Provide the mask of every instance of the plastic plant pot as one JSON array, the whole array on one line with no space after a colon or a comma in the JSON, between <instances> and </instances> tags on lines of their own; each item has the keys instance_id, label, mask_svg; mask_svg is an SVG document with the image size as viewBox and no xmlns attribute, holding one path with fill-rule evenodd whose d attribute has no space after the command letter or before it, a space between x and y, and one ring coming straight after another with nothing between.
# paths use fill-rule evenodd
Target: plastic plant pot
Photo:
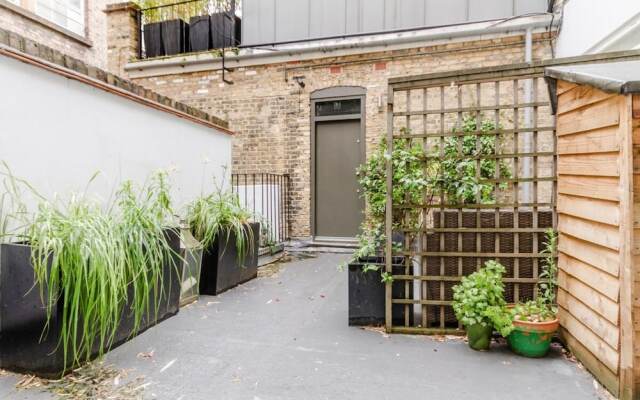
<instances>
[{"instance_id":1,"label":"plastic plant pot","mask_svg":"<svg viewBox=\"0 0 640 400\"><path fill-rule=\"evenodd\" d=\"M491 340L491 336L493 332L493 328L491 324L486 325L478 324L474 324L466 328L468 339L469 347L475 350L481 351L485 351L489 349Z\"/></svg>"},{"instance_id":2,"label":"plastic plant pot","mask_svg":"<svg viewBox=\"0 0 640 400\"><path fill-rule=\"evenodd\" d=\"M549 351L551 339L558 328L558 318L551 321L541 322L513 321L515 328L507 339L512 351L517 354L527 357L535 358L544 357Z\"/></svg>"}]
</instances>

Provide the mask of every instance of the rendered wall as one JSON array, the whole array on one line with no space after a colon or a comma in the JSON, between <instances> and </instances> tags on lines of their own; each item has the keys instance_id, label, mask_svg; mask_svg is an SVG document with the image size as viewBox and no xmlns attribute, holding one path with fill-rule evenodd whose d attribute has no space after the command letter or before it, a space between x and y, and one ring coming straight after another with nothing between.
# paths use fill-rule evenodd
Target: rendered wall
<instances>
[{"instance_id":1,"label":"rendered wall","mask_svg":"<svg viewBox=\"0 0 640 400\"><path fill-rule=\"evenodd\" d=\"M636 0L614 0L609 2L600 0L568 0L564 7L561 30L557 41L556 52L556 57L567 57L596 52L632 49L640 45L640 31L637 27L640 20L640 2ZM610 43L600 43L608 38ZM598 44L602 45L601 49L596 48Z\"/></svg>"},{"instance_id":2,"label":"rendered wall","mask_svg":"<svg viewBox=\"0 0 640 400\"><path fill-rule=\"evenodd\" d=\"M200 194L204 183L210 191L212 176L221 179L224 165L231 165L231 136L211 128L192 122L48 71L4 56L0 56L0 153L0 160L7 162L15 175L26 179L43 194L48 196L82 191L95 171L102 172L91 186L90 191L104 199L109 197L118 183L127 178L142 183L150 173L159 169L172 169L173 199L178 207Z\"/></svg>"}]
</instances>

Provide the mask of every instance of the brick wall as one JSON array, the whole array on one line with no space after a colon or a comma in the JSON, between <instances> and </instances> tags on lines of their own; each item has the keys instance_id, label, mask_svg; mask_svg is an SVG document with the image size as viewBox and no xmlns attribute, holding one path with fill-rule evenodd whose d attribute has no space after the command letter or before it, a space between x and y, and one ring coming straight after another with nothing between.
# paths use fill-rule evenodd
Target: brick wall
<instances>
[{"instance_id":1,"label":"brick wall","mask_svg":"<svg viewBox=\"0 0 640 400\"><path fill-rule=\"evenodd\" d=\"M371 150L385 132L386 124L386 108L378 105L386 105L387 81L390 77L404 76L468 68L524 62L524 36L516 35L492 40L473 40L434 46L340 57L238 68L226 75L234 85L223 84L220 71L211 71L166 75L135 79L137 83L202 109L229 121L230 129L237 133L233 141L233 173L257 172L290 173L292 180L292 235L298 237L311 236L310 217L310 93L315 90L335 86L362 86L366 88L366 132L367 150ZM546 35L536 35L533 49L534 59L549 58L551 54L549 41ZM300 88L291 77L304 75L305 88Z\"/></svg>"},{"instance_id":2,"label":"brick wall","mask_svg":"<svg viewBox=\"0 0 640 400\"><path fill-rule=\"evenodd\" d=\"M8 4L5 0L0 2L0 27L47 46L97 67L102 68L106 67L107 56L106 51L106 16L103 11L107 0L86 0L86 38L75 38L73 34L65 34L62 28L56 28L55 24L34 16L33 12ZM14 11L15 7L24 11L23 13Z\"/></svg>"}]
</instances>

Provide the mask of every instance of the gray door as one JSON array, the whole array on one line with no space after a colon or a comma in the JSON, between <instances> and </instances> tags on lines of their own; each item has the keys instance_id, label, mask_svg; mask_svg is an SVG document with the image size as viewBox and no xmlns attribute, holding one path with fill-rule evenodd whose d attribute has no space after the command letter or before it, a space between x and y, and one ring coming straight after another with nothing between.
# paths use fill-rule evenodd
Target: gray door
<instances>
[{"instance_id":1,"label":"gray door","mask_svg":"<svg viewBox=\"0 0 640 400\"><path fill-rule=\"evenodd\" d=\"M364 201L360 197L356 173L356 169L360 164L361 147L359 142L361 130L361 120L324 121L316 123L315 138L315 236L343 238L352 238L356 236L363 217Z\"/></svg>"}]
</instances>

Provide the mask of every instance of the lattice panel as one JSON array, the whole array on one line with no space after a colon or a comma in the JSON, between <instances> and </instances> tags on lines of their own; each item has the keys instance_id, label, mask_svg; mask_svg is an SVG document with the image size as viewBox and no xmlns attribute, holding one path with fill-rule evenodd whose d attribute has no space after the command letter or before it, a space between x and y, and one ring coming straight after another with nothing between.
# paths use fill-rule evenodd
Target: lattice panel
<instances>
[{"instance_id":1,"label":"lattice panel","mask_svg":"<svg viewBox=\"0 0 640 400\"><path fill-rule=\"evenodd\" d=\"M391 83L389 93L389 125L388 142L421 146L424 151L424 176L447 184L437 185L435 191L425 192L422 204L394 206L394 220L387 216L387 232L402 232L405 238L401 254L405 257L404 271L393 270L393 291L387 289L387 329L394 331L421 333L456 333L462 330L452 310L452 288L464 276L476 271L488 260L495 259L506 267L505 283L507 301L512 302L534 298L546 229L555 227L556 144L555 139L555 122L551 113L546 85L540 72L530 73L511 68L508 73L473 73L459 75L452 79L425 79ZM462 176L470 176L481 191L457 190Z\"/></svg>"}]
</instances>

